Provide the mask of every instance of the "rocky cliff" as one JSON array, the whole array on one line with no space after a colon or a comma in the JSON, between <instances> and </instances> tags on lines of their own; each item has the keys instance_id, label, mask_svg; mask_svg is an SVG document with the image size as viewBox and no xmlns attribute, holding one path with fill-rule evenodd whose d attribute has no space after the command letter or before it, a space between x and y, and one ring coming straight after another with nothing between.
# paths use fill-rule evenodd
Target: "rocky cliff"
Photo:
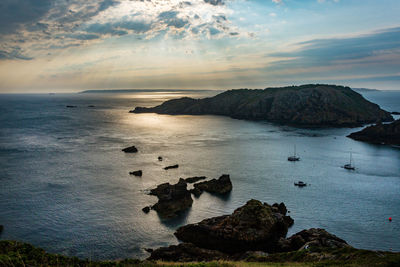
<instances>
[{"instance_id":1,"label":"rocky cliff","mask_svg":"<svg viewBox=\"0 0 400 267\"><path fill-rule=\"evenodd\" d=\"M368 142L378 144L383 144L400 145L400 120L397 120L389 124L385 124L379 123L375 125L367 127L360 131L353 133L348 136L349 137L356 140Z\"/></svg>"},{"instance_id":2,"label":"rocky cliff","mask_svg":"<svg viewBox=\"0 0 400 267\"><path fill-rule=\"evenodd\" d=\"M311 84L308 85L261 89L252 90L246 89L230 90L209 98L199 99L194 99L186 97L167 101L160 105L152 108L138 107L131 111L133 113L153 113L177 115L179 114L200 115L223 115L238 119L259 120L265 120L278 123L289 124L301 126L316 126L320 127L327 126L341 127L361 125L367 123L371 123L383 121L392 121L393 119L389 112L384 111L377 105L368 101L359 94L348 87L331 85Z\"/></svg>"}]
</instances>

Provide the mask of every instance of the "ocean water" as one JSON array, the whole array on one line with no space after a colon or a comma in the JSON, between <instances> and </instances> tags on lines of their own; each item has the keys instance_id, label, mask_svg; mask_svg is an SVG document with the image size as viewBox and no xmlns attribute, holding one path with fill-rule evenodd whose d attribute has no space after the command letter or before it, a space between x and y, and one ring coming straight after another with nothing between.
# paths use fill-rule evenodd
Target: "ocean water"
<instances>
[{"instance_id":1,"label":"ocean water","mask_svg":"<svg viewBox=\"0 0 400 267\"><path fill-rule=\"evenodd\" d=\"M214 216L228 214L251 198L271 203L284 201L296 223L289 230L288 236L303 229L320 227L344 239L357 248L400 251L400 148L374 145L350 140L346 135L362 128L326 129L300 129L263 122L236 120L219 116L176 116L149 114L132 114L127 112L136 106L152 106L168 99L184 96L201 97L216 94L212 92L139 92L127 94L0 95L0 223L5 227L0 238L24 241L41 247L50 252L93 259L119 259L129 257L143 258L149 255L144 249L179 243L172 234L177 227ZM221 198L205 193L194 199L193 207L174 220L161 220L155 211L145 214L140 209L156 202L156 197L147 195L148 190L164 182L176 183L180 177L204 175L212 179L226 173L231 175L233 190L228 196ZM370 92L363 95L387 109L400 111L400 92ZM339 166L348 162L351 151L357 170L347 171ZM300 162L288 162L287 158L293 151L294 144L301 158ZM134 144L140 151L136 154L124 154L120 149ZM300 179L311 185L304 188L297 188L292 184ZM130 176L128 171L143 169L142 178ZM162 167L179 163L179 168L166 171ZM165 159L159 163L157 156L161 156ZM75 104L78 108L65 108ZM388 217L394 218L390 224Z\"/></svg>"}]
</instances>

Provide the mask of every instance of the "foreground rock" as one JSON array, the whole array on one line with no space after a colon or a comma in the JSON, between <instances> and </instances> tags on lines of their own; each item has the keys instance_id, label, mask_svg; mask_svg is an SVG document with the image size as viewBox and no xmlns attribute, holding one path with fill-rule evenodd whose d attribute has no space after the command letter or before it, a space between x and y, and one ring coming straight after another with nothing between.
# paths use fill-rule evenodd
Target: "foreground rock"
<instances>
[{"instance_id":1,"label":"foreground rock","mask_svg":"<svg viewBox=\"0 0 400 267\"><path fill-rule=\"evenodd\" d=\"M182 262L207 261L221 260L228 259L228 255L218 251L200 248L190 243L182 243L182 244L159 248L153 251L148 259L149 260L159 260L173 262L177 261Z\"/></svg>"},{"instance_id":2,"label":"foreground rock","mask_svg":"<svg viewBox=\"0 0 400 267\"><path fill-rule=\"evenodd\" d=\"M381 144L400 145L400 119L389 124L385 124L379 123L375 125L367 127L359 132L352 133L347 137L349 137L355 140L368 142L370 143Z\"/></svg>"},{"instance_id":3,"label":"foreground rock","mask_svg":"<svg viewBox=\"0 0 400 267\"><path fill-rule=\"evenodd\" d=\"M347 242L330 233L323 229L313 228L301 231L295 234L287 239L282 238L278 243L278 247L277 251L282 252L286 252L307 249L315 247L320 248L339 248L350 247Z\"/></svg>"},{"instance_id":4,"label":"foreground rock","mask_svg":"<svg viewBox=\"0 0 400 267\"><path fill-rule=\"evenodd\" d=\"M138 149L134 146L130 146L132 147L129 147L122 149L123 152L128 153L137 153L138 151Z\"/></svg>"},{"instance_id":5,"label":"foreground rock","mask_svg":"<svg viewBox=\"0 0 400 267\"><path fill-rule=\"evenodd\" d=\"M235 210L232 215L228 215L216 217L204 220L196 224L191 224L181 227L175 232L175 236L182 241L192 243L199 247L208 249L217 250L226 253L232 254L251 250L256 251L263 251L267 252L274 251L280 238L285 238L289 226L288 221L294 221L285 219L286 215L279 212L274 212L273 208L269 205L256 200L250 200L243 206Z\"/></svg>"},{"instance_id":6,"label":"foreground rock","mask_svg":"<svg viewBox=\"0 0 400 267\"><path fill-rule=\"evenodd\" d=\"M152 209L156 210L160 216L166 218L170 218L178 215L178 213L187 209L192 205L193 201L190 193L187 189L187 183L181 178L178 183L173 185L166 183L157 186L157 188L151 190L149 195L154 195L158 197L158 202L152 206Z\"/></svg>"},{"instance_id":7,"label":"foreground rock","mask_svg":"<svg viewBox=\"0 0 400 267\"><path fill-rule=\"evenodd\" d=\"M193 177L189 177L184 179L187 183L194 183L199 181L202 180L206 179L206 177L204 176L197 176Z\"/></svg>"},{"instance_id":8,"label":"foreground rock","mask_svg":"<svg viewBox=\"0 0 400 267\"><path fill-rule=\"evenodd\" d=\"M206 181L194 184L194 188L201 191L205 191L210 193L221 194L225 194L231 191L232 189L232 184L229 175L224 174L217 180L218 179L213 179L209 181Z\"/></svg>"},{"instance_id":9,"label":"foreground rock","mask_svg":"<svg viewBox=\"0 0 400 267\"><path fill-rule=\"evenodd\" d=\"M314 84L286 87L278 88L269 88L262 90L250 90L246 89L234 90L230 90L209 98L199 99L194 99L186 97L167 101L160 105L152 108L137 107L131 112L136 113L146 113L203 115L223 115L238 119L259 120L265 120L273 122L302 126L331 127L338 127L357 126L368 123L373 123L381 121L392 121L393 119L389 112L383 110L377 105L368 101L361 95L348 87L330 85Z\"/></svg>"}]
</instances>

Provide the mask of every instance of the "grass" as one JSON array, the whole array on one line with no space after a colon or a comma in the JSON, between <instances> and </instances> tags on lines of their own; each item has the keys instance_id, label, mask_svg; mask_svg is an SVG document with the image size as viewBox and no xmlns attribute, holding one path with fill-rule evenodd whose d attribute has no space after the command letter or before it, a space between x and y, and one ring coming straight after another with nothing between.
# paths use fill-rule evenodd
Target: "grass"
<instances>
[{"instance_id":1,"label":"grass","mask_svg":"<svg viewBox=\"0 0 400 267\"><path fill-rule=\"evenodd\" d=\"M53 266L105 267L132 266L144 267L170 266L195 267L259 267L263 266L268 267L280 267L284 266L301 267L322 267L326 266L365 267L396 267L400 266L400 253L382 252L355 249L353 248L331 249L325 249L315 248L311 250L272 254L266 257L256 257L250 258L246 261L224 261L202 262L188 262L184 263L176 262L158 262L143 261L136 259L128 259L117 261L96 261L84 260L74 257L68 257L60 255L47 253L42 248L37 248L29 244L15 241L0 241L0 266L9 267L7 266L17 267L38 266L42 267Z\"/></svg>"}]
</instances>

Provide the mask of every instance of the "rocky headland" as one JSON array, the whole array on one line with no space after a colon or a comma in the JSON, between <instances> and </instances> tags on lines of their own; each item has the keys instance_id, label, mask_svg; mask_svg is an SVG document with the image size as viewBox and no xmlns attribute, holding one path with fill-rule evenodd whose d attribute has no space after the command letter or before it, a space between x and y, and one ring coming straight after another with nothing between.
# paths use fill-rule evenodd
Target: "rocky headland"
<instances>
[{"instance_id":1,"label":"rocky headland","mask_svg":"<svg viewBox=\"0 0 400 267\"><path fill-rule=\"evenodd\" d=\"M352 133L347 136L355 140L368 142L370 143L379 144L400 145L400 119L388 124L379 123L375 125L369 126L360 131Z\"/></svg>"},{"instance_id":2,"label":"rocky headland","mask_svg":"<svg viewBox=\"0 0 400 267\"><path fill-rule=\"evenodd\" d=\"M175 261L179 262L196 261L227 260L244 260L250 258L259 260L267 258L271 255L288 252L301 251L309 252L324 248L335 249L352 248L345 241L328 232L323 229L317 229L313 228L299 232L288 238L286 236L288 229L294 222L290 216L287 216L287 209L284 203L270 205L253 199L248 201L245 205L237 209L230 215L226 215L207 219L195 224L188 224L177 229L175 236L184 243L167 247L160 248L152 251L149 260Z\"/></svg>"},{"instance_id":3,"label":"rocky headland","mask_svg":"<svg viewBox=\"0 0 400 267\"><path fill-rule=\"evenodd\" d=\"M277 123L309 127L351 127L371 123L392 121L394 119L389 112L383 110L377 105L368 101L361 95L348 87L319 84L308 84L310 85L294 86L277 88L257 89L253 90L247 89L230 90L209 98L195 99L186 97L167 101L158 106L149 108L143 107L136 107L131 113L153 113L177 115L183 114L192 115L223 115L238 119L257 120L264 120Z\"/></svg>"}]
</instances>

